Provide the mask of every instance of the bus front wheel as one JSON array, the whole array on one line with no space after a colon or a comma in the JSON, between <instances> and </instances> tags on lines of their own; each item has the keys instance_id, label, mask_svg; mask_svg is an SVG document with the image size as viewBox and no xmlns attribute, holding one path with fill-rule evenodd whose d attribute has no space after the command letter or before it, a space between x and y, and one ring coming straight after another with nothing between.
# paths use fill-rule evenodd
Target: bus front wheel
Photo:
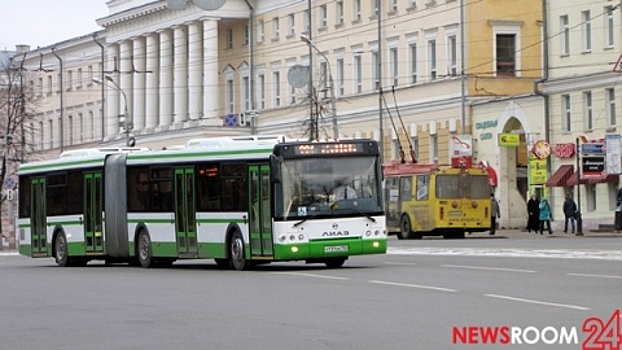
<instances>
[{"instance_id":1,"label":"bus front wheel","mask_svg":"<svg viewBox=\"0 0 622 350\"><path fill-rule=\"evenodd\" d=\"M229 254L230 264L234 269L239 271L243 270L247 267L248 263L245 258L244 247L244 242L241 233L238 231L234 231L231 237L229 245Z\"/></svg>"},{"instance_id":2,"label":"bus front wheel","mask_svg":"<svg viewBox=\"0 0 622 350\"><path fill-rule=\"evenodd\" d=\"M138 258L140 265L144 268L150 268L155 266L155 260L152 255L151 245L151 241L148 233L144 231L141 231L138 237L138 241L137 252Z\"/></svg>"},{"instance_id":3,"label":"bus front wheel","mask_svg":"<svg viewBox=\"0 0 622 350\"><path fill-rule=\"evenodd\" d=\"M346 258L329 258L331 259L327 259L325 262L326 267L330 269L339 268L343 266L346 260Z\"/></svg>"}]
</instances>

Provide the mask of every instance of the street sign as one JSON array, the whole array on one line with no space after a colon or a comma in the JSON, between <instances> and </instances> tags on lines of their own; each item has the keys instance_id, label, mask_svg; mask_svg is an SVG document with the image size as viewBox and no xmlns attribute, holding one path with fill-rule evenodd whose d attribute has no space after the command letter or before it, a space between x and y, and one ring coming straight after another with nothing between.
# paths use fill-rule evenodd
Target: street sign
<instances>
[{"instance_id":1,"label":"street sign","mask_svg":"<svg viewBox=\"0 0 622 350\"><path fill-rule=\"evenodd\" d=\"M16 183L14 178L12 177L8 177L4 182L4 186L9 189L13 189Z\"/></svg>"},{"instance_id":2,"label":"street sign","mask_svg":"<svg viewBox=\"0 0 622 350\"><path fill-rule=\"evenodd\" d=\"M603 143L584 143L580 145L581 147L581 152L582 154L591 155L604 155L605 153L605 148Z\"/></svg>"},{"instance_id":3,"label":"street sign","mask_svg":"<svg viewBox=\"0 0 622 350\"><path fill-rule=\"evenodd\" d=\"M621 135L617 134L608 134L605 139L606 145L606 172L611 175L622 174L622 154L621 150L622 144L622 139Z\"/></svg>"}]
</instances>

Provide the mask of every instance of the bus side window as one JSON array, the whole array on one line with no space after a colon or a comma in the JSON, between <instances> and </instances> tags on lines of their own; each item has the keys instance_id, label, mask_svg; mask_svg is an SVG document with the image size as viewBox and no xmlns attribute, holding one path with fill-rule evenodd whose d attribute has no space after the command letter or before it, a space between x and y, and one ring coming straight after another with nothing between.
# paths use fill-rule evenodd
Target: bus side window
<instances>
[{"instance_id":1,"label":"bus side window","mask_svg":"<svg viewBox=\"0 0 622 350\"><path fill-rule=\"evenodd\" d=\"M418 201L424 201L429 199L429 175L419 175L418 177L417 175L416 193L416 197Z\"/></svg>"},{"instance_id":2,"label":"bus side window","mask_svg":"<svg viewBox=\"0 0 622 350\"><path fill-rule=\"evenodd\" d=\"M401 177L400 180L400 199L403 201L408 201L412 200L412 177L408 176L410 177Z\"/></svg>"}]
</instances>

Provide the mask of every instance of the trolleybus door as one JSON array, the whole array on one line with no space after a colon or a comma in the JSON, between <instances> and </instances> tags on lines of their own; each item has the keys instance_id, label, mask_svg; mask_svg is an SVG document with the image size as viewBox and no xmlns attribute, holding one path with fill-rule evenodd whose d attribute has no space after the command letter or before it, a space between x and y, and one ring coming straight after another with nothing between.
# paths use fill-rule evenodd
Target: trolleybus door
<instances>
[{"instance_id":1,"label":"trolleybus door","mask_svg":"<svg viewBox=\"0 0 622 350\"><path fill-rule=\"evenodd\" d=\"M175 180L175 221L177 244L179 257L197 257L197 243L196 220L195 189L194 168L179 168L174 170Z\"/></svg>"},{"instance_id":2,"label":"trolleybus door","mask_svg":"<svg viewBox=\"0 0 622 350\"><path fill-rule=\"evenodd\" d=\"M45 177L36 177L31 179L31 238L32 256L47 256L47 236L46 232L47 228L46 209L46 181Z\"/></svg>"},{"instance_id":3,"label":"trolleybus door","mask_svg":"<svg viewBox=\"0 0 622 350\"><path fill-rule=\"evenodd\" d=\"M88 253L103 253L103 234L102 230L103 194L102 172L93 172L84 174L84 187L85 191L84 196L84 232L86 251Z\"/></svg>"},{"instance_id":4,"label":"trolleybus door","mask_svg":"<svg viewBox=\"0 0 622 350\"><path fill-rule=\"evenodd\" d=\"M251 252L252 256L273 256L272 226L270 183L270 169L268 165L253 165L249 167L249 187L250 191L249 200L249 228Z\"/></svg>"}]
</instances>

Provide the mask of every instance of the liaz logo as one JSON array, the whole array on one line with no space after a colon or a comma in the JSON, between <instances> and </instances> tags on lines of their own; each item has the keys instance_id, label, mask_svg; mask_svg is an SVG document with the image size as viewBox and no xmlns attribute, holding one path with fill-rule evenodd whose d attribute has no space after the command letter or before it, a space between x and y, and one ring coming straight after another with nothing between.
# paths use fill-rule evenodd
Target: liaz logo
<instances>
[{"instance_id":1,"label":"liaz logo","mask_svg":"<svg viewBox=\"0 0 622 350\"><path fill-rule=\"evenodd\" d=\"M324 237L341 236L349 236L349 231L327 231L329 232L325 232L321 235Z\"/></svg>"},{"instance_id":2,"label":"liaz logo","mask_svg":"<svg viewBox=\"0 0 622 350\"><path fill-rule=\"evenodd\" d=\"M577 327L565 327L557 328L550 326L539 328L532 326L524 327L502 325L498 326L480 326L452 327L452 343L458 345L532 345L540 347L544 345L579 345L579 336ZM622 323L620 310L615 310L611 316L605 321L598 317L590 317L584 320L581 330L586 336L581 345L581 350L622 350Z\"/></svg>"}]
</instances>

